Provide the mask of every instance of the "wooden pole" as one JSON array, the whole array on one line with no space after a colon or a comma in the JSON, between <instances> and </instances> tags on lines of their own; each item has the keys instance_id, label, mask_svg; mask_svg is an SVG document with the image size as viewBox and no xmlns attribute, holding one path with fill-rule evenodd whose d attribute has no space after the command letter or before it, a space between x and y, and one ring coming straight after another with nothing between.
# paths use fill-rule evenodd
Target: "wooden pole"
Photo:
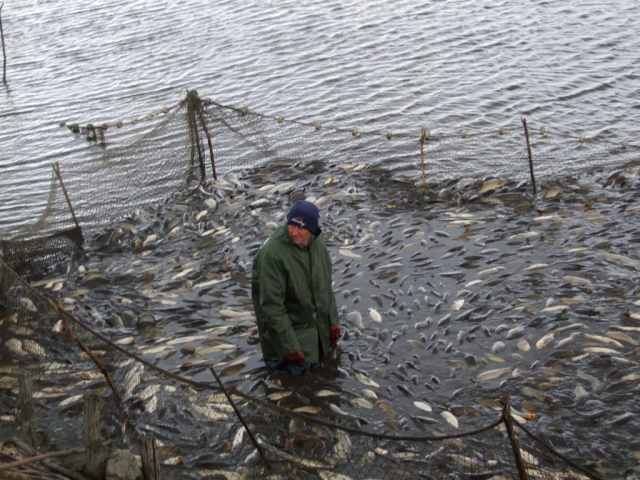
<instances>
[{"instance_id":1,"label":"wooden pole","mask_svg":"<svg viewBox=\"0 0 640 480\"><path fill-rule=\"evenodd\" d=\"M21 423L24 442L36 449L35 427L34 424L33 415L34 409L33 405L32 386L30 375L27 371L20 371L18 378L19 382L19 396Z\"/></svg>"},{"instance_id":2,"label":"wooden pole","mask_svg":"<svg viewBox=\"0 0 640 480\"><path fill-rule=\"evenodd\" d=\"M160 465L159 456L157 450L157 443L154 434L143 434L139 442L142 464L143 480L161 480Z\"/></svg>"},{"instance_id":3,"label":"wooden pole","mask_svg":"<svg viewBox=\"0 0 640 480\"><path fill-rule=\"evenodd\" d=\"M217 175L215 166L213 149L211 137L208 130L204 116L202 112L201 105L198 110L201 125L207 137L208 144L210 153L211 161L213 176L214 180L217 180Z\"/></svg>"},{"instance_id":4,"label":"wooden pole","mask_svg":"<svg viewBox=\"0 0 640 480\"><path fill-rule=\"evenodd\" d=\"M530 174L531 179L534 193L534 196L537 195L537 189L534 175L532 155L528 130L526 120L523 116L522 121L525 133L528 154Z\"/></svg>"},{"instance_id":5,"label":"wooden pole","mask_svg":"<svg viewBox=\"0 0 640 480\"><path fill-rule=\"evenodd\" d=\"M6 64L7 62L6 58L6 54L4 38L2 23L1 14L2 7L4 6L4 1L0 6L0 36L2 40L3 60L3 82L6 86L7 82L6 77Z\"/></svg>"},{"instance_id":6,"label":"wooden pole","mask_svg":"<svg viewBox=\"0 0 640 480\"><path fill-rule=\"evenodd\" d=\"M53 165L54 170L60 183L62 190L70 210L72 217L77 228L81 230L79 223L76 216L68 194L63 180L61 174L59 164L57 161Z\"/></svg>"},{"instance_id":7,"label":"wooden pole","mask_svg":"<svg viewBox=\"0 0 640 480\"><path fill-rule=\"evenodd\" d=\"M50 452L32 457L27 458L10 463L6 464L0 465L0 471L8 470L14 468L24 465L32 463L36 463L50 458L68 456L82 453L86 450L83 448L81 449L70 450L64 451L58 451Z\"/></svg>"},{"instance_id":8,"label":"wooden pole","mask_svg":"<svg viewBox=\"0 0 640 480\"><path fill-rule=\"evenodd\" d=\"M103 362L86 346L82 342L75 334L68 321L62 306L62 302L60 294L58 294L58 304L54 303L52 300L48 299L50 306L55 310L62 322L65 329L71 337L79 346L93 361L100 370L113 392L116 400L119 404L121 401L121 397L111 376Z\"/></svg>"},{"instance_id":9,"label":"wooden pole","mask_svg":"<svg viewBox=\"0 0 640 480\"><path fill-rule=\"evenodd\" d=\"M231 405L236 415L237 415L246 431L250 437L254 445L260 454L268 469L272 468L269 463L261 446L255 437L253 433L237 408L231 397L231 396L218 375L213 366L211 366L210 369L219 385L223 391L227 399Z\"/></svg>"},{"instance_id":10,"label":"wooden pole","mask_svg":"<svg viewBox=\"0 0 640 480\"><path fill-rule=\"evenodd\" d=\"M520 480L528 480L526 469L524 464L518 444L513 432L513 429L511 413L510 394L507 394L505 405L502 412L502 418L505 425L517 465Z\"/></svg>"},{"instance_id":11,"label":"wooden pole","mask_svg":"<svg viewBox=\"0 0 640 480\"><path fill-rule=\"evenodd\" d=\"M101 434L100 418L101 400L99 396L91 394L84 394L84 427L83 431L84 435L85 456L86 472L90 478L103 480L106 476L106 465L108 454L108 450L104 448L100 440Z\"/></svg>"},{"instance_id":12,"label":"wooden pole","mask_svg":"<svg viewBox=\"0 0 640 480\"><path fill-rule=\"evenodd\" d=\"M200 180L201 184L205 181L206 177L203 155L201 148L196 117L196 111L199 107L200 100L196 91L192 90L188 92L187 99L189 123L190 123L192 136L192 149L194 142L197 151L201 175ZM193 149L192 151L192 158L193 156Z\"/></svg>"},{"instance_id":13,"label":"wooden pole","mask_svg":"<svg viewBox=\"0 0 640 480\"><path fill-rule=\"evenodd\" d=\"M426 184L426 176L424 158L424 144L426 137L426 133L427 133L426 129L422 126L422 131L420 139L421 162L422 180L423 185Z\"/></svg>"},{"instance_id":14,"label":"wooden pole","mask_svg":"<svg viewBox=\"0 0 640 480\"><path fill-rule=\"evenodd\" d=\"M78 475L57 464L46 459L39 460L45 468L71 480L86 480L85 478ZM17 438L13 437L11 440L16 447L27 455L33 458L37 458L41 455L38 451ZM75 453L84 453L84 448L80 450L76 450L57 452L50 452L43 455L49 455L50 457L71 455Z\"/></svg>"}]
</instances>

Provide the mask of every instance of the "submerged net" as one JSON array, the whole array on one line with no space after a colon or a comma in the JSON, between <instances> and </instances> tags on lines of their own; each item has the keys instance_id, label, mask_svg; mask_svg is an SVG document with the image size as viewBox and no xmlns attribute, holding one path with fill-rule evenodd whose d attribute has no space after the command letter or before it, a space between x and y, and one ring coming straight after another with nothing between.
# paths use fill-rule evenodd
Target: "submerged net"
<instances>
[{"instance_id":1,"label":"submerged net","mask_svg":"<svg viewBox=\"0 0 640 480\"><path fill-rule=\"evenodd\" d=\"M44 448L81 440L71 433L83 431L83 407L88 394L101 398L102 439L113 439L120 448L134 447L146 436L153 436L159 443L158 451L165 466L162 478L255 478L271 475L305 479L480 478L600 479L596 473L570 460L530 433L525 433L499 398L494 401L495 418L485 418L485 426L461 434L409 435L368 431L365 425L346 415L321 419L322 403L300 405L299 398L306 393L305 379L293 380L296 393L287 392L263 377L249 388L243 388L242 382L230 389L229 395L250 430L246 431L224 393L207 373L212 361L199 365L197 359L180 374L156 366L158 354L166 352L171 341L143 349L132 347L125 337L111 339L93 329L90 320L71 315L28 285L0 262L0 278L7 294L3 301L3 322L0 330L2 382L0 389L0 404L4 411L15 411L19 396L18 376L28 373L33 385L36 420L43 413L53 416L48 422L37 421L36 443ZM390 429L394 430L398 420L386 401L377 403ZM263 399L254 396L251 392L257 385L273 392ZM232 363L219 371L222 378L230 374Z\"/></svg>"},{"instance_id":2,"label":"submerged net","mask_svg":"<svg viewBox=\"0 0 640 480\"><path fill-rule=\"evenodd\" d=\"M280 165L308 164L314 162L331 165L355 164L370 167L379 167L406 181L421 182L434 190L453 180L498 178L539 189L553 180L636 164L640 157L640 148L625 144L619 146L540 131L529 135L532 162L530 167L527 138L521 125L508 125L493 132L448 135L425 131L410 135L395 135L391 132L367 133L288 121L251 112L244 108L232 108L201 99L193 92L176 107L149 119L155 128L133 141L126 127L119 129L114 126L89 127L82 130L90 142L100 141L107 153L91 160L54 167L48 203L40 219L32 226L11 236L0 239L1 256L9 266L28 278L37 278L68 256L86 239L98 234L108 235L116 220L133 213L138 207L162 203L173 193L229 172L265 166L275 170ZM93 132L97 129L102 133L98 138ZM138 133L138 120L132 127Z\"/></svg>"},{"instance_id":3,"label":"submerged net","mask_svg":"<svg viewBox=\"0 0 640 480\"><path fill-rule=\"evenodd\" d=\"M202 101L194 93L155 121L154 128L135 141L123 144L114 128L102 129L88 140L105 144L106 154L91 161L55 167L47 208L37 224L1 241L3 261L0 265L0 328L3 410L12 411L17 404L19 372L30 372L39 410L52 411L81 431L84 394L103 397L104 436L129 446L146 434L161 440L160 451L169 469L165 478L251 478L272 473L294 478L522 478L522 468L530 478L600 478L592 471L571 463L514 424L512 436L507 435L508 419L501 418L503 403L497 399L488 409L496 414L483 425L463 435L398 436L369 430L361 419L337 415L322 419L328 403L309 401L303 382L288 396L261 371L238 378L240 359L234 357L226 335L235 334L255 342L252 318L227 326L209 326L194 304L200 296L213 305L224 304L217 286L234 281L236 306L249 304L245 291L248 262L261 243L257 234L260 221L251 214L262 206L258 179L272 179L268 196L274 209L284 204L279 195L304 198L305 189L333 182L340 172L353 171L339 206L363 212L374 200L397 204L409 212L432 202L470 203L492 192L516 195L525 204L535 200L526 138L520 125L494 132L456 136L417 132L416 136L368 133L302 124ZM638 164L638 149L543 133L530 136L536 188L539 193L559 177L586 175ZM155 339L153 344L136 347L127 329L99 333L95 325L119 326L116 317L122 306L138 301L136 292L114 294L113 286L136 285L144 294L145 307L157 300L167 323L191 315L186 327L193 332L193 338ZM103 258L121 252L147 255L152 268L135 269L141 259L134 256L128 271L86 272L72 280L67 278L86 253ZM256 435L254 444L208 370L218 364L240 411ZM170 256L195 251L194 260L209 255L217 267L202 275ZM331 236L334 240L356 234L359 227L336 218ZM390 430L404 427L381 399L375 403ZM176 269L168 280L154 279L154 267L176 261ZM232 249L240 234L224 222L235 218L245 231L242 251ZM198 219L198 211L217 209L210 202L226 202L215 220ZM124 324L142 326L156 321L135 310ZM79 289L56 306L57 292L73 281ZM68 441L55 427L45 435L52 444ZM625 177L619 174L602 176L602 184L624 183ZM242 171L249 187L229 180L233 171ZM178 290L175 281L185 282L186 289ZM347 277L350 264L339 264ZM569 445L562 453L574 458ZM161 250L170 241L174 248Z\"/></svg>"}]
</instances>

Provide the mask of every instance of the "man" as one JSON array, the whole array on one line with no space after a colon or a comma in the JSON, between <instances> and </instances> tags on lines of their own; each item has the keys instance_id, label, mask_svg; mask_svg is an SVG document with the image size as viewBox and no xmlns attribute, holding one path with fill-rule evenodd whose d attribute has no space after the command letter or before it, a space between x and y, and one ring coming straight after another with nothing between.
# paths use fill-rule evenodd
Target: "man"
<instances>
[{"instance_id":1,"label":"man","mask_svg":"<svg viewBox=\"0 0 640 480\"><path fill-rule=\"evenodd\" d=\"M332 290L332 273L329 253L320 233L318 208L313 203L298 200L287 213L287 223L276 230L254 258L252 272L252 298L256 315L263 357L268 368L277 375L305 375L329 353L330 346L336 345L340 336L339 320L335 297Z\"/></svg>"}]
</instances>

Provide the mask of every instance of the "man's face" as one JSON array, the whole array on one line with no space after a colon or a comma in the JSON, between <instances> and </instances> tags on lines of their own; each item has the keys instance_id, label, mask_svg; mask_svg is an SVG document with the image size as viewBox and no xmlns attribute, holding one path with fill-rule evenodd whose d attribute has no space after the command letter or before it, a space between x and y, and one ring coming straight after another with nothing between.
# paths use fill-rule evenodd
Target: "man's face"
<instances>
[{"instance_id":1,"label":"man's face","mask_svg":"<svg viewBox=\"0 0 640 480\"><path fill-rule=\"evenodd\" d=\"M295 244L299 246L306 246L308 243L311 236L311 232L305 228L299 226L294 224L288 224L288 230L289 234Z\"/></svg>"}]
</instances>

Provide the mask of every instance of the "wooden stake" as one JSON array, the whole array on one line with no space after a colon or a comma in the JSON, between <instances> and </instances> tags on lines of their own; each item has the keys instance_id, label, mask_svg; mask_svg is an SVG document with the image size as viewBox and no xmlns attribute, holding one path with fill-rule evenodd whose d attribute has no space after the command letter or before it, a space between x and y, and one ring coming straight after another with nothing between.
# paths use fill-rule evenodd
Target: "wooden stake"
<instances>
[{"instance_id":1,"label":"wooden stake","mask_svg":"<svg viewBox=\"0 0 640 480\"><path fill-rule=\"evenodd\" d=\"M3 60L3 81L5 85L7 84L6 75L6 62L7 64L4 37L2 25L1 12L3 5L4 7L4 1L0 6L0 36L2 40Z\"/></svg>"},{"instance_id":2,"label":"wooden stake","mask_svg":"<svg viewBox=\"0 0 640 480\"><path fill-rule=\"evenodd\" d=\"M33 414L34 410L33 406L32 385L30 376L27 371L20 371L18 378L19 382L20 412L23 437L24 442L36 449L35 427L34 425Z\"/></svg>"},{"instance_id":3,"label":"wooden stake","mask_svg":"<svg viewBox=\"0 0 640 480\"><path fill-rule=\"evenodd\" d=\"M84 427L83 431L84 435L85 455L86 470L90 478L99 479L104 479L106 475L106 464L108 456L108 450L100 443L101 431L100 420L101 398L96 395L88 394L84 394Z\"/></svg>"},{"instance_id":4,"label":"wooden stake","mask_svg":"<svg viewBox=\"0 0 640 480\"><path fill-rule=\"evenodd\" d=\"M204 183L206 179L206 173L204 164L203 153L201 149L200 140L196 118L196 111L199 107L200 100L196 91L192 90L187 93L187 111L188 119L191 129L192 139L192 149L194 143L195 145L200 166L200 183ZM192 159L194 156L193 149L191 153Z\"/></svg>"},{"instance_id":5,"label":"wooden stake","mask_svg":"<svg viewBox=\"0 0 640 480\"><path fill-rule=\"evenodd\" d=\"M422 133L420 139L421 160L422 180L423 185L426 184L426 176L424 158L424 144L426 137L426 133L427 133L426 129L422 126Z\"/></svg>"},{"instance_id":6,"label":"wooden stake","mask_svg":"<svg viewBox=\"0 0 640 480\"><path fill-rule=\"evenodd\" d=\"M214 157L212 142L211 137L208 130L204 116L202 112L202 108L200 105L198 110L200 122L205 133L207 137L208 144L210 153L211 161L213 176L214 180L217 180L217 176L215 164Z\"/></svg>"},{"instance_id":7,"label":"wooden stake","mask_svg":"<svg viewBox=\"0 0 640 480\"><path fill-rule=\"evenodd\" d=\"M511 412L510 394L507 394L505 405L502 412L502 418L505 425L512 448L516 461L520 480L528 480L528 477L518 444L513 431Z\"/></svg>"},{"instance_id":8,"label":"wooden stake","mask_svg":"<svg viewBox=\"0 0 640 480\"><path fill-rule=\"evenodd\" d=\"M142 464L143 480L161 480L160 465L159 456L157 450L157 443L154 434L143 434L139 442Z\"/></svg>"},{"instance_id":9,"label":"wooden stake","mask_svg":"<svg viewBox=\"0 0 640 480\"><path fill-rule=\"evenodd\" d=\"M537 189L534 175L532 155L530 144L530 140L526 120L523 116L522 121L525 133L526 140L528 153L530 173L534 194L534 196L537 195Z\"/></svg>"},{"instance_id":10,"label":"wooden stake","mask_svg":"<svg viewBox=\"0 0 640 480\"><path fill-rule=\"evenodd\" d=\"M47 453L24 459L14 462L0 465L0 471L8 470L14 468L27 464L32 463L36 463L43 460L50 458L67 456L71 455L80 454L85 452L85 447L80 449L61 451L49 452Z\"/></svg>"},{"instance_id":11,"label":"wooden stake","mask_svg":"<svg viewBox=\"0 0 640 480\"><path fill-rule=\"evenodd\" d=\"M77 228L80 229L80 226L76 216L68 194L63 180L60 171L59 163L55 162L53 165L54 172L55 172L59 181L64 195L70 210L72 217Z\"/></svg>"}]
</instances>

